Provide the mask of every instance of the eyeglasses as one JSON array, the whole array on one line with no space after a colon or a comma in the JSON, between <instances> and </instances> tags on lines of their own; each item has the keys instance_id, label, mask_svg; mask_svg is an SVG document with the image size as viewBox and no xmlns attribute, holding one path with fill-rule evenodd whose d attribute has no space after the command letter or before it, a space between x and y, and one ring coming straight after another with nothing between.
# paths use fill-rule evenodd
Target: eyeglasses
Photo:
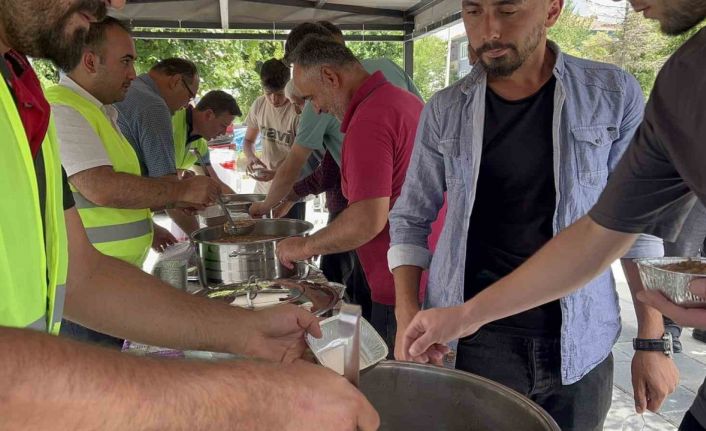
<instances>
[{"instance_id":1,"label":"eyeglasses","mask_svg":"<svg viewBox=\"0 0 706 431\"><path fill-rule=\"evenodd\" d=\"M187 91L189 95L189 99L190 101L194 100L196 96L194 92L191 89L185 80L183 76L181 78L182 85L183 84Z\"/></svg>"}]
</instances>

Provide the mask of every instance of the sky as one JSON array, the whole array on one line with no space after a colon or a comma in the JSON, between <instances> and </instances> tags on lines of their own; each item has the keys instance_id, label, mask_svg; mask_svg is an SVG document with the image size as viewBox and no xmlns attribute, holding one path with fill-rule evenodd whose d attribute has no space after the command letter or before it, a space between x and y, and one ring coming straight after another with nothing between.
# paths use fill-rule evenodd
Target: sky
<instances>
[{"instance_id":1,"label":"sky","mask_svg":"<svg viewBox=\"0 0 706 431\"><path fill-rule=\"evenodd\" d=\"M583 15L596 15L601 21L610 22L615 22L620 20L620 17L624 16L624 12L626 3L625 0L618 1L608 0L573 0L579 13Z\"/></svg>"}]
</instances>

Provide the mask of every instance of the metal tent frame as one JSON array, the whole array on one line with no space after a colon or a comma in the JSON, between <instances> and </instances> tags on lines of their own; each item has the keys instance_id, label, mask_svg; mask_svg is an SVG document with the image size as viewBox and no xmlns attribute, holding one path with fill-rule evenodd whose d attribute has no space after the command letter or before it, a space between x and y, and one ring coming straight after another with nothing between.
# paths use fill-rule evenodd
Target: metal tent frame
<instances>
[{"instance_id":1,"label":"metal tent frame","mask_svg":"<svg viewBox=\"0 0 706 431\"><path fill-rule=\"evenodd\" d=\"M128 0L125 9L110 14L128 22L134 27L149 29L135 32L135 37L147 39L284 40L287 36L285 32L301 22L320 20L328 20L335 23L343 30L361 32L360 34L346 35L348 41L396 41L404 44L404 69L412 77L413 72L414 40L460 19L460 0L389 0L383 3L373 0ZM148 30L157 28L171 30L155 32ZM186 33L175 29L190 29ZM370 34L370 32L383 32L386 34Z\"/></svg>"}]
</instances>

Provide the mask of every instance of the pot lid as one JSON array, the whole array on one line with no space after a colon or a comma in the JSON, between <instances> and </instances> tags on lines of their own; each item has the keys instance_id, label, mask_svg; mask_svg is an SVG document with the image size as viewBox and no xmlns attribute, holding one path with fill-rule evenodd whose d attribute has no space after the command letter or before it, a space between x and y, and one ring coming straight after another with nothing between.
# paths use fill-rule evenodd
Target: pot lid
<instances>
[{"instance_id":1,"label":"pot lid","mask_svg":"<svg viewBox=\"0 0 706 431\"><path fill-rule=\"evenodd\" d=\"M317 282L305 280L279 279L270 281L257 281L228 285L222 285L214 288L202 289L194 294L224 302L232 305L255 310L284 304L294 304L307 309L317 316L321 316L333 310L342 297L345 287L341 284L329 282Z\"/></svg>"}]
</instances>

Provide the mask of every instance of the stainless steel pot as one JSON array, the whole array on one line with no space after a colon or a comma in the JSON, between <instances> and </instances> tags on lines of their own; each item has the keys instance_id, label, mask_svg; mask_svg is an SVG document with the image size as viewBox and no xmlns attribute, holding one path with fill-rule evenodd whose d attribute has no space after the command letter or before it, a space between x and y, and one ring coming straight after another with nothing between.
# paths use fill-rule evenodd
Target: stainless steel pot
<instances>
[{"instance_id":1,"label":"stainless steel pot","mask_svg":"<svg viewBox=\"0 0 706 431\"><path fill-rule=\"evenodd\" d=\"M304 236L313 229L313 225L305 221L290 219L263 219L257 221L255 228L250 235L272 235L277 239L244 243L225 243L218 240L225 235L222 226L209 227L201 229L193 233L191 238L198 251L200 264L199 271L201 285L206 288L226 284L240 283L254 280L269 280L299 276L304 276L307 269L307 264L297 265L294 271L284 267L277 259L275 253L278 241L286 238L296 236Z\"/></svg>"},{"instance_id":2,"label":"stainless steel pot","mask_svg":"<svg viewBox=\"0 0 706 431\"><path fill-rule=\"evenodd\" d=\"M536 404L517 393L499 384L469 373L437 367L403 362L385 361L362 373L360 380L360 389L381 415L381 431L415 430L476 431L561 431L554 420Z\"/></svg>"}]
</instances>

